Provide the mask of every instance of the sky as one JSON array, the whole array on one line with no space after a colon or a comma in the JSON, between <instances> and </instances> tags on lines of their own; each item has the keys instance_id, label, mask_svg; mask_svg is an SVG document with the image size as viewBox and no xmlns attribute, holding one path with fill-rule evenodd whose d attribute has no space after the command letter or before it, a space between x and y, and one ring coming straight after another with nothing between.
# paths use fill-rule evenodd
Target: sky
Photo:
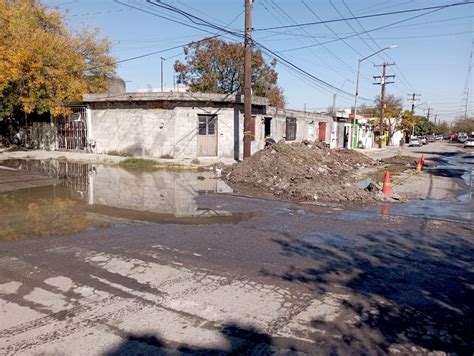
<instances>
[{"instance_id":1,"label":"sky","mask_svg":"<svg viewBox=\"0 0 474 356\"><path fill-rule=\"evenodd\" d=\"M284 90L288 108L312 111L325 111L332 106L336 93L336 109L353 107L358 60L392 45L396 46L362 61L360 69L359 104L373 104L372 100L380 93L381 85L374 85L373 76L381 75L382 68L374 66L385 62L396 65L387 66L387 74L395 74L394 83L386 85L386 93L403 99L404 108L411 109L408 94L417 93L416 114L426 115L430 107L430 119L450 121L464 114L466 103L469 116L474 114L474 89L472 85L472 55L474 3L437 10L427 10L379 16L384 13L469 2L461 0L255 0L252 7L253 35L256 42L270 51L263 54L268 61L277 54L277 71L279 75L279 84ZM117 74L126 81L128 91L161 87L160 67L162 57L164 69L163 79L165 87L173 88L173 65L176 60L184 61L183 45L219 33L228 41L241 42L242 38L207 27L195 25L183 16L158 7L145 0L41 0L44 4L62 12L70 29L74 31L100 29L100 35L112 40L112 55L119 61L159 51L163 52L117 64ZM244 30L244 0L160 0L171 5L234 32ZM284 26L332 20L338 21L295 27ZM349 17L369 16L356 20L343 20ZM181 23L189 24L198 28L190 28ZM183 23L171 22L169 18Z\"/></svg>"}]
</instances>

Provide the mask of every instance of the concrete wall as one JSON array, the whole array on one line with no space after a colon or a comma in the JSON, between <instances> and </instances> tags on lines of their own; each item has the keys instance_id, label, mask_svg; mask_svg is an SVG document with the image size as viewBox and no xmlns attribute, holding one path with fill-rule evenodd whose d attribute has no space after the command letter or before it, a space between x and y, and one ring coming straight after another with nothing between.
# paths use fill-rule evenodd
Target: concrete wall
<instances>
[{"instance_id":1,"label":"concrete wall","mask_svg":"<svg viewBox=\"0 0 474 356\"><path fill-rule=\"evenodd\" d=\"M198 114L217 114L217 158L243 159L243 135L244 117L240 106L223 104L220 108L217 103L212 106L190 106L195 104L185 103L181 104L177 103L137 101L123 102L106 102L90 103L87 111L89 127L90 139L96 142L96 153L105 153L113 151L129 153L135 156L153 157L157 158L167 155L177 158L198 158ZM268 106L266 111L261 109L255 116L255 137L251 144L252 154L264 148L265 142L265 117L271 117L271 137L277 141L286 138L286 117L295 117L297 121L296 141L308 140L317 140L319 136L319 122L326 122L326 143L330 142L332 120L330 116L290 110L277 110Z\"/></svg>"},{"instance_id":2,"label":"concrete wall","mask_svg":"<svg viewBox=\"0 0 474 356\"><path fill-rule=\"evenodd\" d=\"M297 130L296 131L296 141L309 140L314 141L319 139L319 122L326 122L325 142L329 144L330 142L332 126L332 117L324 114L314 113L292 110L286 110L269 108L267 117L273 117L272 124L272 132L271 137L276 140L285 139L286 135L286 118L292 117L296 119Z\"/></svg>"},{"instance_id":3,"label":"concrete wall","mask_svg":"<svg viewBox=\"0 0 474 356\"><path fill-rule=\"evenodd\" d=\"M170 155L176 158L193 158L197 157L198 114L217 114L218 118L217 125L217 135L218 157L233 158L234 152L234 110L230 108L217 109L212 107L176 107L172 109L159 108L147 103L135 104L114 103L110 108L92 105L90 109L91 139L96 140L96 153L106 153L112 151L118 151L132 154L136 156L159 157Z\"/></svg>"}]
</instances>

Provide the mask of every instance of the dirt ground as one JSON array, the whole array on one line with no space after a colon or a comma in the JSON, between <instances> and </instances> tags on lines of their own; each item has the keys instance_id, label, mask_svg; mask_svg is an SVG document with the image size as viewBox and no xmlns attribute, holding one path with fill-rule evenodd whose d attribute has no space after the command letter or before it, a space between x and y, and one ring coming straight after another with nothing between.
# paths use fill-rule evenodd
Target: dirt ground
<instances>
[{"instance_id":1,"label":"dirt ground","mask_svg":"<svg viewBox=\"0 0 474 356\"><path fill-rule=\"evenodd\" d=\"M339 202L350 201L371 201L377 199L377 194L361 189L356 183L352 177L353 172L364 168L378 166L377 162L358 152L349 150L331 150L320 144L304 143L279 143L258 152L251 157L238 164L228 167L224 172L224 177L231 186L238 191L255 195L259 191L281 199L296 201Z\"/></svg>"},{"instance_id":2,"label":"dirt ground","mask_svg":"<svg viewBox=\"0 0 474 356\"><path fill-rule=\"evenodd\" d=\"M402 150L396 147L391 147L385 150L373 151L362 151L370 158L389 163L395 163L401 156L410 166L409 170L397 172L396 167L390 166L388 169L392 175L392 192L398 195L404 200L424 199L445 200L454 201L458 200L459 192L463 190L466 184L460 176L458 176L459 171L456 166L457 156L461 156L470 153L459 144L447 141L429 143L428 145L421 147L406 147ZM424 156L425 164L421 173L415 174L414 170L416 166L415 163L422 155ZM439 170L434 167L445 164L442 160L448 160L453 161L447 170ZM381 178L380 170L375 178L380 182Z\"/></svg>"},{"instance_id":3,"label":"dirt ground","mask_svg":"<svg viewBox=\"0 0 474 356\"><path fill-rule=\"evenodd\" d=\"M455 177L444 174L434 174L430 169L440 163L443 155L456 155L460 147L447 143L436 143L420 148L399 149L391 147L381 151L375 151L368 154L350 150L331 150L322 145L309 142L288 144L281 142L257 153L244 161L226 168L224 172L224 179L238 192L254 196L262 196L298 202L341 203L349 202L366 203L381 200L437 199L448 200L456 200L464 183L460 177ZM380 192L386 172L389 172L391 179L391 193L389 198L383 196ZM422 154L425 156L424 171L419 174L415 173L417 160ZM371 191L364 189L368 182L375 183L369 187Z\"/></svg>"}]
</instances>

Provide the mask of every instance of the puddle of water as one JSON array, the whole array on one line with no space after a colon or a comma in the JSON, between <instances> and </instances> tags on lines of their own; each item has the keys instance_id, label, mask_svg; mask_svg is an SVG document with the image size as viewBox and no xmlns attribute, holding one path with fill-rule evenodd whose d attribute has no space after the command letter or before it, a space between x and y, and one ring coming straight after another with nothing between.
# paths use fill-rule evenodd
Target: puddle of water
<instances>
[{"instance_id":1,"label":"puddle of water","mask_svg":"<svg viewBox=\"0 0 474 356\"><path fill-rule=\"evenodd\" d=\"M451 220L464 220L469 221L473 220L473 213L471 204L467 204L459 202L455 202L436 200L425 200L421 201L411 201L404 204L396 205L392 206L390 214L393 215L406 215L419 217L448 219Z\"/></svg>"},{"instance_id":2,"label":"puddle of water","mask_svg":"<svg viewBox=\"0 0 474 356\"><path fill-rule=\"evenodd\" d=\"M106 226L116 222L131 221L177 224L200 224L235 223L250 218L252 214L233 214L227 211L206 209L199 207L195 199L198 195L223 192L231 192L231 189L212 172L183 172L161 171L136 173L116 167L66 162L54 160L39 161L35 160L11 160L0 162L0 165L15 169L16 174L22 173L25 182L30 174L38 178L38 174L53 178L60 184L16 190L13 182L10 191L0 194L0 240L27 239L70 234L99 226ZM2 174L8 174L9 170L4 170Z\"/></svg>"}]
</instances>

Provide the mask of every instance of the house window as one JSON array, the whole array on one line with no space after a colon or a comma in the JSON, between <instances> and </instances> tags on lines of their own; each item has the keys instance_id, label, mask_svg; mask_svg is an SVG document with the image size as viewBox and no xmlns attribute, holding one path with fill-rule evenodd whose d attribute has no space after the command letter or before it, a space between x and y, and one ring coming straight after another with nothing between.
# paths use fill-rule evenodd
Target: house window
<instances>
[{"instance_id":1,"label":"house window","mask_svg":"<svg viewBox=\"0 0 474 356\"><path fill-rule=\"evenodd\" d=\"M214 135L215 133L215 127L217 116L215 115L198 115L199 120L198 133L200 135Z\"/></svg>"},{"instance_id":2,"label":"house window","mask_svg":"<svg viewBox=\"0 0 474 356\"><path fill-rule=\"evenodd\" d=\"M292 141L296 140L296 128L297 130L296 118L286 118L286 141Z\"/></svg>"}]
</instances>

